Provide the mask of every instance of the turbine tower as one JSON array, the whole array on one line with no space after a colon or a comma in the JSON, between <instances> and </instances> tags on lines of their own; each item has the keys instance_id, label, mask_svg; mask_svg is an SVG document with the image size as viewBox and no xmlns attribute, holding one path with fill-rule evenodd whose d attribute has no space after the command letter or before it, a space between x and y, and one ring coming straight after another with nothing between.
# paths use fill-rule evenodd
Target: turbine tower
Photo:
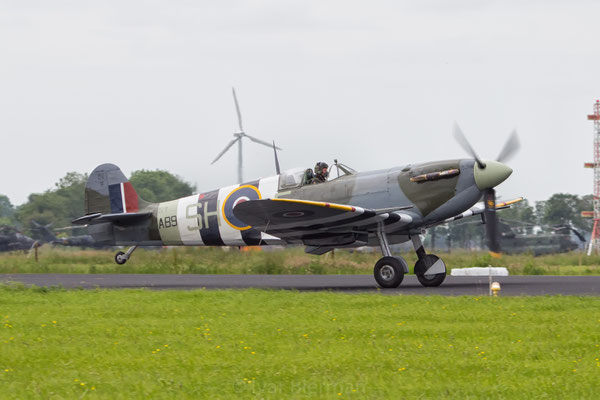
<instances>
[{"instance_id":1,"label":"turbine tower","mask_svg":"<svg viewBox=\"0 0 600 400\"><path fill-rule=\"evenodd\" d=\"M240 110L235 90L232 86L232 92L238 118L239 130L233 134L234 139L230 141L227 145L211 163L211 165L218 161L237 141L238 145L238 183L243 183L242 164L243 166L242 149L242 138L246 137L252 141L269 147L270 148L274 147L279 150L283 150L282 149L252 136L246 134L244 130L243 130L241 113Z\"/></svg>"}]
</instances>

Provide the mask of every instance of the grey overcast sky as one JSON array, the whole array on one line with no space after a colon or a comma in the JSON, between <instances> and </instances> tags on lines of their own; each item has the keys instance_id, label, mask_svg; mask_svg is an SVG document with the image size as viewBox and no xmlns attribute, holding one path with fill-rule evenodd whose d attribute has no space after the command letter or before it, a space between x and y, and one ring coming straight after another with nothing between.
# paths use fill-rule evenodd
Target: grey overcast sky
<instances>
[{"instance_id":1,"label":"grey overcast sky","mask_svg":"<svg viewBox=\"0 0 600 400\"><path fill-rule=\"evenodd\" d=\"M334 157L358 170L378 169L431 160L468 157L451 136L453 121L457 120L481 158L496 158L511 129L518 128L522 150L508 163L516 172L497 190L503 198L522 195L534 202L559 191L584 195L593 192L592 171L583 169L583 162L593 160L593 125L586 117L600 93L599 1L477 1L473 0L427 1L204 1L19 1L0 0L0 192L17 205L26 201L28 194L48 190L69 171L89 172L98 164L109 162L119 165L127 176L136 169L167 169L204 191L235 183L237 156L235 147L212 167L210 162L230 140L237 124L230 87L237 89L246 132L268 141L274 139L284 150L279 155L282 169L314 166L315 161L332 161ZM271 149L251 142L244 142L245 179L275 174Z\"/></svg>"}]
</instances>

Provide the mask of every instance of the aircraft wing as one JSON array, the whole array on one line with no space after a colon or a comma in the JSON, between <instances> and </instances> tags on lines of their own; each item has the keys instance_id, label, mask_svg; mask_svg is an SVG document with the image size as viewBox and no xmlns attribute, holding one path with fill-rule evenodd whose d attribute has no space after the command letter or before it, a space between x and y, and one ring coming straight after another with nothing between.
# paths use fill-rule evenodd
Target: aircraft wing
<instances>
[{"instance_id":1,"label":"aircraft wing","mask_svg":"<svg viewBox=\"0 0 600 400\"><path fill-rule=\"evenodd\" d=\"M451 222L467 217L483 214L485 208L483 203L477 203L472 207L462 213L450 218L435 223L427 227L435 226L446 223ZM510 208L511 205L523 200L523 196L515 199L504 202L496 203L495 207L498 211L506 208Z\"/></svg>"},{"instance_id":2,"label":"aircraft wing","mask_svg":"<svg viewBox=\"0 0 600 400\"><path fill-rule=\"evenodd\" d=\"M234 215L244 223L287 241L296 240L324 239L324 237L339 236L341 241L344 234L365 234L372 230L377 229L378 225L402 224L406 225L413 220L409 215L397 212L413 206L405 206L382 209L366 209L361 207L322 202L293 199L264 199L262 200L253 200L240 203L233 210ZM347 241L352 241L349 236Z\"/></svg>"}]
</instances>

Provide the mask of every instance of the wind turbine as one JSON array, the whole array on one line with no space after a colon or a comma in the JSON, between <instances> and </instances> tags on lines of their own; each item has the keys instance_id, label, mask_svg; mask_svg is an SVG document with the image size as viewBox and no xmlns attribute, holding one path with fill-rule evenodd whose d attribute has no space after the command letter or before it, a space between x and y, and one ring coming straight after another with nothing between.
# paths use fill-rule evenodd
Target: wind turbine
<instances>
[{"instance_id":1,"label":"wind turbine","mask_svg":"<svg viewBox=\"0 0 600 400\"><path fill-rule=\"evenodd\" d=\"M275 147L277 149L282 150L282 149L262 140L246 134L243 129L242 123L242 119L240 110L235 90L232 86L232 91L235 105L237 113L239 126L239 131L233 134L234 139L230 141L227 145L211 163L211 165L218 161L237 141L238 145L238 183L243 183L242 168L243 161L242 160L242 138L246 137L247 138L254 142L267 146L271 148Z\"/></svg>"}]
</instances>

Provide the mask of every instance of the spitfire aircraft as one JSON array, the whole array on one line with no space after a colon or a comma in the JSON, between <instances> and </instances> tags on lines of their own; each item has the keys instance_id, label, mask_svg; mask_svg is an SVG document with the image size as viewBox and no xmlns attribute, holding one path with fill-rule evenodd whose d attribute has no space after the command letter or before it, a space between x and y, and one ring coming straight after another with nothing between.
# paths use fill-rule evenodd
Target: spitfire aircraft
<instances>
[{"instance_id":1,"label":"spitfire aircraft","mask_svg":"<svg viewBox=\"0 0 600 400\"><path fill-rule=\"evenodd\" d=\"M374 266L374 278L382 288L398 287L409 268L404 258L391 255L390 244L411 241L418 258L413 270L422 286L439 286L446 278L446 265L437 255L425 253L420 236L427 228L473 215L482 215L486 221L488 246L493 253L500 252L495 210L508 207L510 202L496 205L494 188L508 178L513 169L502 163L519 147L515 132L508 140L496 161L483 161L476 155L459 128L455 125L455 136L473 158L447 161L436 161L365 172L358 172L340 163L334 163L338 176L320 184L308 184L306 170L302 168L289 170L276 175L162 203L149 203L141 199L118 167L112 164L97 166L90 175L85 188L85 215L73 221L74 224L87 224L89 232L96 242L108 245L132 245L126 253L116 253L115 262L124 264L138 245L234 246L299 244L306 246L306 253L321 255L333 249L366 246L379 246L383 255ZM483 195L484 203L478 203Z\"/></svg>"}]
</instances>

